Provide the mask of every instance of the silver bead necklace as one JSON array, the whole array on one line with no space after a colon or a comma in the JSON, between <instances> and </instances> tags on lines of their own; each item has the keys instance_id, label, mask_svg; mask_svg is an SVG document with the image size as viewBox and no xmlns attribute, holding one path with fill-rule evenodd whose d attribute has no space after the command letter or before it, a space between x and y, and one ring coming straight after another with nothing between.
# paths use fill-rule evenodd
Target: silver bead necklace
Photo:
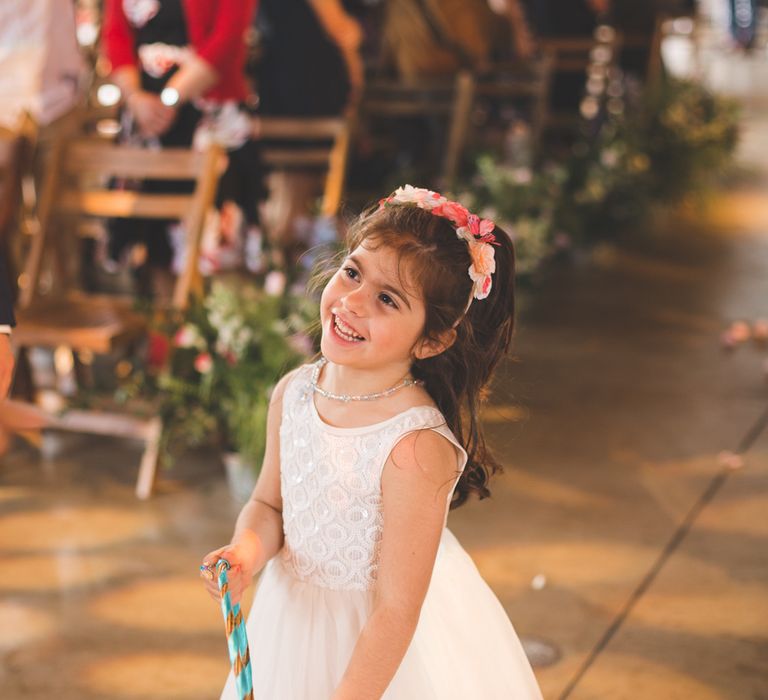
<instances>
[{"instance_id":1,"label":"silver bead necklace","mask_svg":"<svg viewBox=\"0 0 768 700\"><path fill-rule=\"evenodd\" d=\"M319 376L323 366L327 363L327 359L323 357L315 363L310 382L311 387L313 391L326 398L344 402L357 401L370 401L386 397L407 386L421 386L425 383L421 380L418 380L407 377L402 380L397 384L383 391L361 395L336 394L322 389L318 384Z\"/></svg>"}]
</instances>

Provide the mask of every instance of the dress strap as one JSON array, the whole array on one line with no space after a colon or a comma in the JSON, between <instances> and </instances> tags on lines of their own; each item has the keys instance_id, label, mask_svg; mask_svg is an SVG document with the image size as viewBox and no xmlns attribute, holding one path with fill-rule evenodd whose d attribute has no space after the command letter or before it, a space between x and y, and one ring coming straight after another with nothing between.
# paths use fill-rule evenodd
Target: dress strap
<instances>
[{"instance_id":1,"label":"dress strap","mask_svg":"<svg viewBox=\"0 0 768 700\"><path fill-rule=\"evenodd\" d=\"M403 421L398 421L398 430L393 433L389 433L382 442L380 460L382 470L390 455L400 441L408 435L414 432L427 429L436 432L449 441L457 451L457 475L461 473L466 465L467 455L465 450L448 426L443 415L437 408L429 406L418 406L401 413Z\"/></svg>"}]
</instances>

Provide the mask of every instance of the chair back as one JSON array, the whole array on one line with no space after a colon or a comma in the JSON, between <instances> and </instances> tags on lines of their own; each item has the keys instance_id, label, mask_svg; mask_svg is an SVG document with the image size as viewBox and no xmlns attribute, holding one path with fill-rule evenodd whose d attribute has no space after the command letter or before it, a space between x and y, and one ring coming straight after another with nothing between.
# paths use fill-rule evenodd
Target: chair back
<instances>
[{"instance_id":1,"label":"chair back","mask_svg":"<svg viewBox=\"0 0 768 700\"><path fill-rule=\"evenodd\" d=\"M344 187L350 140L351 119L342 117L275 117L262 116L254 118L253 133L262 143L261 153L264 166L268 170L312 170L323 169L327 170L321 210L324 215L333 216L338 212Z\"/></svg>"},{"instance_id":2,"label":"chair back","mask_svg":"<svg viewBox=\"0 0 768 700\"><path fill-rule=\"evenodd\" d=\"M385 120L402 119L410 117L431 117L445 120L447 128L441 176L444 181L452 182L456 174L461 153L465 142L474 95L475 80L470 71L462 70L453 76L422 78L414 80L375 78L366 83L365 90L361 104L361 117L370 125Z\"/></svg>"},{"instance_id":3,"label":"chair back","mask_svg":"<svg viewBox=\"0 0 768 700\"><path fill-rule=\"evenodd\" d=\"M39 226L28 257L25 272L25 282L20 301L20 308L27 308L39 292L40 271L43 258L51 244L56 245L59 261L63 261L67 255L64 235L54 230L66 216L168 219L178 219L184 222L187 239L187 253L183 269L177 280L171 304L178 309L185 306L193 289L199 289L201 284L197 266L204 221L208 208L212 205L224 155L221 147L213 145L204 152L173 148L154 150L116 145L99 139L83 139L65 143L56 143L39 204ZM134 191L116 190L110 187L116 179L141 180L186 180L194 182L194 190L188 194L163 194ZM58 270L66 285L67 274L60 266Z\"/></svg>"}]
</instances>

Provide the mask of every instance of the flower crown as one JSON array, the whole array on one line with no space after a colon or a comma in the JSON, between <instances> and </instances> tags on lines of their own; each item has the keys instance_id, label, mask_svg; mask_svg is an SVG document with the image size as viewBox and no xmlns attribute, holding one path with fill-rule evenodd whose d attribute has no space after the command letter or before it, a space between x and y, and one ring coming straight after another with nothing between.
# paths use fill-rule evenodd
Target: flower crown
<instances>
[{"instance_id":1,"label":"flower crown","mask_svg":"<svg viewBox=\"0 0 768 700\"><path fill-rule=\"evenodd\" d=\"M459 203L452 201L437 193L426 189L406 185L399 188L387 198L380 200L379 209L394 205L414 205L435 215L445 218L455 227L457 236L467 242L472 262L468 270L469 276L473 282L472 294L467 309L473 299L483 300L489 295L492 284L491 276L496 270L494 245L498 245L492 232L495 227L495 223L471 213Z\"/></svg>"}]
</instances>

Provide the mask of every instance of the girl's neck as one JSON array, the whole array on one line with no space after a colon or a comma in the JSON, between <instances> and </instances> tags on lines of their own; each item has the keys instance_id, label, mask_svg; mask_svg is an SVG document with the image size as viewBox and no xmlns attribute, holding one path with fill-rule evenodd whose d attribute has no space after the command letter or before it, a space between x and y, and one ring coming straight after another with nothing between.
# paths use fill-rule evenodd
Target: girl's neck
<instances>
[{"instance_id":1,"label":"girl's neck","mask_svg":"<svg viewBox=\"0 0 768 700\"><path fill-rule=\"evenodd\" d=\"M358 368L327 361L322 368L318 381L319 386L329 392L340 395L361 396L385 391L401 382L405 377L410 376L410 362L395 363L378 368Z\"/></svg>"}]
</instances>

